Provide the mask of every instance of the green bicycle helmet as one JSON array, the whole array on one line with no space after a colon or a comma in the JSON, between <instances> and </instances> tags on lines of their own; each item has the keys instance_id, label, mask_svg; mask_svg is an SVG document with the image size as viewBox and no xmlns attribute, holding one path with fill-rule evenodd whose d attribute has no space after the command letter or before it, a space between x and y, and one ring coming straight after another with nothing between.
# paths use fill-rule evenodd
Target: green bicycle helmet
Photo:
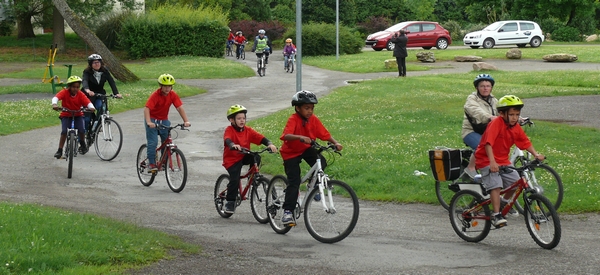
<instances>
[{"instance_id":1,"label":"green bicycle helmet","mask_svg":"<svg viewBox=\"0 0 600 275\"><path fill-rule=\"evenodd\" d=\"M159 76L158 81L159 84L167 86L171 86L175 84L175 80L173 76L169 74L163 74Z\"/></svg>"},{"instance_id":2,"label":"green bicycle helmet","mask_svg":"<svg viewBox=\"0 0 600 275\"><path fill-rule=\"evenodd\" d=\"M67 80L67 85L69 85L76 82L80 82L81 84L82 80L79 76L73 75L74 76L70 76Z\"/></svg>"},{"instance_id":3,"label":"green bicycle helmet","mask_svg":"<svg viewBox=\"0 0 600 275\"><path fill-rule=\"evenodd\" d=\"M509 108L516 108L520 110L524 105L523 101L518 97L513 95L506 95L499 99L498 103L497 104L497 108L499 111L508 109Z\"/></svg>"},{"instance_id":4,"label":"green bicycle helmet","mask_svg":"<svg viewBox=\"0 0 600 275\"><path fill-rule=\"evenodd\" d=\"M479 83L480 82L484 80L491 82L492 87L494 86L495 82L495 81L491 75L487 74L480 74L476 76L473 82L475 88L477 88L477 87Z\"/></svg>"},{"instance_id":5,"label":"green bicycle helmet","mask_svg":"<svg viewBox=\"0 0 600 275\"><path fill-rule=\"evenodd\" d=\"M230 107L227 112L227 119L232 118L238 113L242 113L246 114L247 113L247 109L244 106L237 104Z\"/></svg>"}]
</instances>

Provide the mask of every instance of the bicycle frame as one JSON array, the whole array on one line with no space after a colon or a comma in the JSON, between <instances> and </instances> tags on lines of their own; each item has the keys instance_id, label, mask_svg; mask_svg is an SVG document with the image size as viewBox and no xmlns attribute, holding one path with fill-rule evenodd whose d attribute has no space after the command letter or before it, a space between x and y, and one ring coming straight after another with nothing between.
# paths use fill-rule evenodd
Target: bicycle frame
<instances>
[{"instance_id":1,"label":"bicycle frame","mask_svg":"<svg viewBox=\"0 0 600 275\"><path fill-rule=\"evenodd\" d=\"M320 156L315 163L301 180L301 183L310 179L310 181L307 185L307 190L304 197L308 197L308 196L313 188L318 188L320 194L322 198L327 197L328 206L325 199L321 199L320 201L324 211L328 213L335 213L335 208L333 202L332 194L330 190L328 191L326 197L324 192L326 184L329 180L329 176L323 172L321 161ZM300 209L303 209L305 201L298 195L298 204L300 205Z\"/></svg>"},{"instance_id":2,"label":"bicycle frame","mask_svg":"<svg viewBox=\"0 0 600 275\"><path fill-rule=\"evenodd\" d=\"M159 146L156 150L157 154L162 153L160 158L157 164L158 171L162 171L163 169L163 165L169 164L168 168L172 168L173 164L171 156L171 149L176 148L177 148L176 144L173 143L173 140L171 136L171 129L169 129L167 139L162 142L161 146ZM177 165L180 166L179 159L176 161L178 161ZM167 155L168 157L168 164L167 161Z\"/></svg>"},{"instance_id":3,"label":"bicycle frame","mask_svg":"<svg viewBox=\"0 0 600 275\"><path fill-rule=\"evenodd\" d=\"M241 198L242 201L247 199L247 195L250 188L255 179L255 178L259 176L259 168L257 163L255 162L250 168L247 172L247 173L241 176L240 175L239 190L239 194ZM242 180L247 178L248 179L246 185L244 186L243 187Z\"/></svg>"}]
</instances>

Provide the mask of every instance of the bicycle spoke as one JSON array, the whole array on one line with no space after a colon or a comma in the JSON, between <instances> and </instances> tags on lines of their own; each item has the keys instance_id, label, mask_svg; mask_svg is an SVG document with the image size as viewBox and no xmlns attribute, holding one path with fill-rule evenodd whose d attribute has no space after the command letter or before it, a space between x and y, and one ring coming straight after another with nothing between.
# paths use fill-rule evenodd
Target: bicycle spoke
<instances>
[{"instance_id":1,"label":"bicycle spoke","mask_svg":"<svg viewBox=\"0 0 600 275\"><path fill-rule=\"evenodd\" d=\"M182 152L177 148L173 148L171 151L171 155L167 157L167 167L165 168L165 172L168 185L173 192L181 192L184 188L186 183L187 177L187 164L184 156Z\"/></svg>"},{"instance_id":2,"label":"bicycle spoke","mask_svg":"<svg viewBox=\"0 0 600 275\"><path fill-rule=\"evenodd\" d=\"M96 130L94 147L99 158L106 161L109 161L115 158L119 153L121 149L123 140L123 135L119 124L112 119L108 118L103 120L104 122L99 124L98 128Z\"/></svg>"},{"instance_id":3,"label":"bicycle spoke","mask_svg":"<svg viewBox=\"0 0 600 275\"><path fill-rule=\"evenodd\" d=\"M526 203L525 218L528 230L531 236L540 247L547 249L551 249L557 246L561 237L561 230L559 218L554 208L549 200L540 194L533 194L528 199Z\"/></svg>"},{"instance_id":4,"label":"bicycle spoke","mask_svg":"<svg viewBox=\"0 0 600 275\"><path fill-rule=\"evenodd\" d=\"M483 199L480 194L469 190L463 190L456 193L451 202L449 211L450 221L455 232L463 239L470 242L478 242L484 239L489 233L491 226L491 221L489 220L490 212L488 205L477 205L484 200Z\"/></svg>"},{"instance_id":5,"label":"bicycle spoke","mask_svg":"<svg viewBox=\"0 0 600 275\"><path fill-rule=\"evenodd\" d=\"M283 208L283 204L285 200L285 190L287 186L287 179L283 176L279 175L272 178L269 184L267 191L267 199L266 201L267 213L269 220L270 225L274 231L280 234L285 234L292 228L284 225L281 221L284 212Z\"/></svg>"}]
</instances>

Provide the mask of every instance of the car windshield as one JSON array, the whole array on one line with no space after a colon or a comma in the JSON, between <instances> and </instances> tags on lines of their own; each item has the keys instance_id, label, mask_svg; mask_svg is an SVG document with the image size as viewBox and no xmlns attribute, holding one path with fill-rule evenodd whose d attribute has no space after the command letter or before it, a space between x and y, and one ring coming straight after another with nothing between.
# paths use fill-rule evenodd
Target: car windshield
<instances>
[{"instance_id":1,"label":"car windshield","mask_svg":"<svg viewBox=\"0 0 600 275\"><path fill-rule=\"evenodd\" d=\"M496 22L494 23L489 25L482 30L486 31L494 31L498 29L502 24L501 22Z\"/></svg>"},{"instance_id":2,"label":"car windshield","mask_svg":"<svg viewBox=\"0 0 600 275\"><path fill-rule=\"evenodd\" d=\"M407 22L403 22L392 26L386 29L385 30L385 31L390 32L396 32L400 30L401 29L405 28L409 23Z\"/></svg>"}]
</instances>

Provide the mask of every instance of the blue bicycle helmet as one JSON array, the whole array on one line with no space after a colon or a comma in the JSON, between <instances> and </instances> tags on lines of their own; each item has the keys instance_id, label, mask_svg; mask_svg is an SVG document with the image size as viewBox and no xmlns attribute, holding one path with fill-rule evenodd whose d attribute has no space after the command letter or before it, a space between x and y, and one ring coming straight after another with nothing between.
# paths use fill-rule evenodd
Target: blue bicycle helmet
<instances>
[{"instance_id":1,"label":"blue bicycle helmet","mask_svg":"<svg viewBox=\"0 0 600 275\"><path fill-rule=\"evenodd\" d=\"M491 82L492 87L494 86L495 82L492 76L488 74L480 74L476 76L473 82L475 88L477 88L478 85L480 81L486 80Z\"/></svg>"}]
</instances>

